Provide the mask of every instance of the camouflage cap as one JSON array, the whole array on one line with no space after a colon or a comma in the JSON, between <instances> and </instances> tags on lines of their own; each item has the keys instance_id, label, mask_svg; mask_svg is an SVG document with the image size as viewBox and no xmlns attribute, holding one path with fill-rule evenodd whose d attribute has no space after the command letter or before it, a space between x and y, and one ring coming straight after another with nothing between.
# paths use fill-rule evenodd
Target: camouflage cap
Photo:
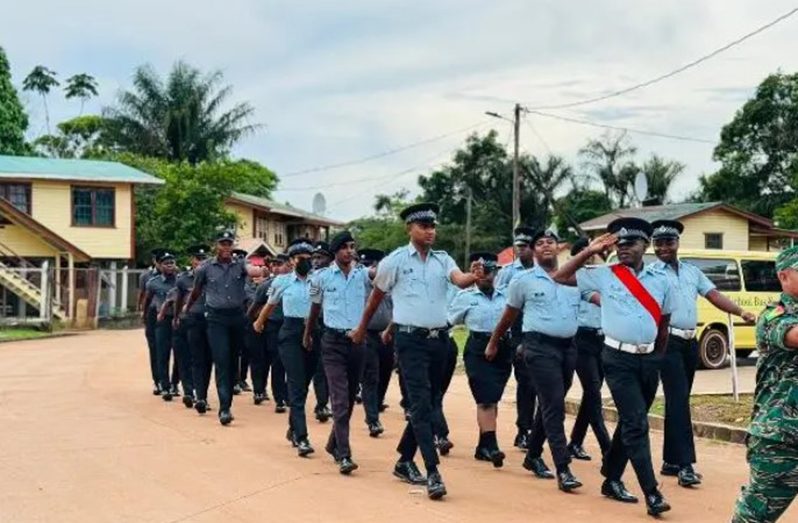
<instances>
[{"instance_id":1,"label":"camouflage cap","mask_svg":"<svg viewBox=\"0 0 798 523\"><path fill-rule=\"evenodd\" d=\"M781 271L792 268L794 269L798 269L798 245L784 250L778 255L775 262L777 271Z\"/></svg>"}]
</instances>

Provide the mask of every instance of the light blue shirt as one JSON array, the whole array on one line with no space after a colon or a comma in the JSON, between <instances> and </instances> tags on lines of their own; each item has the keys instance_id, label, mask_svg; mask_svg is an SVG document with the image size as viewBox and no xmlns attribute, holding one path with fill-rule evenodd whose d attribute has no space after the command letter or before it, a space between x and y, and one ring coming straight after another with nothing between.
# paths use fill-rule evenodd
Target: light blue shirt
<instances>
[{"instance_id":1,"label":"light blue shirt","mask_svg":"<svg viewBox=\"0 0 798 523\"><path fill-rule=\"evenodd\" d=\"M303 279L299 278L295 272L277 276L274 280L269 288L269 293L268 304L275 304L282 303L284 316L290 318L299 318L304 319L308 317L310 308L310 297L309 293L310 283L310 276Z\"/></svg>"},{"instance_id":2,"label":"light blue shirt","mask_svg":"<svg viewBox=\"0 0 798 523\"><path fill-rule=\"evenodd\" d=\"M311 280L309 293L311 302L322 306L325 326L334 329L353 329L357 327L362 316L370 287L368 270L362 267L354 267L345 275L336 262L328 267L315 273Z\"/></svg>"},{"instance_id":3,"label":"light blue shirt","mask_svg":"<svg viewBox=\"0 0 798 523\"><path fill-rule=\"evenodd\" d=\"M678 261L678 274L671 265L658 260L652 264L666 273L671 283L674 305L670 325L678 329L691 330L695 329L698 321L697 302L698 295L705 296L716 287L698 267L688 262Z\"/></svg>"},{"instance_id":4,"label":"light blue shirt","mask_svg":"<svg viewBox=\"0 0 798 523\"><path fill-rule=\"evenodd\" d=\"M653 343L656 339L658 328L650 314L628 290L607 265L585 267L576 272L578 287L582 292L599 292L601 296L601 327L607 337L624 343L641 344ZM671 314L673 310L673 293L666 273L652 264L648 264L636 275L642 285L660 306L663 315Z\"/></svg>"},{"instance_id":5,"label":"light blue shirt","mask_svg":"<svg viewBox=\"0 0 798 523\"><path fill-rule=\"evenodd\" d=\"M507 291L507 305L516 309L523 309L523 332L537 332L551 336L565 338L572 337L576 333L579 307L581 299L580 291L575 288L556 283L539 265L512 279Z\"/></svg>"},{"instance_id":6,"label":"light blue shirt","mask_svg":"<svg viewBox=\"0 0 798 523\"><path fill-rule=\"evenodd\" d=\"M375 286L384 292L391 292L393 300L393 319L396 324L425 328L442 328L447 326L447 293L451 275L457 268L455 261L444 251L429 250L426 260L422 260L412 243L407 246L398 248L380 262L374 282Z\"/></svg>"},{"instance_id":7,"label":"light blue shirt","mask_svg":"<svg viewBox=\"0 0 798 523\"><path fill-rule=\"evenodd\" d=\"M578 327L585 327L593 329L601 329L601 313L600 306L594 304L582 298L579 305L578 322Z\"/></svg>"},{"instance_id":8,"label":"light blue shirt","mask_svg":"<svg viewBox=\"0 0 798 523\"><path fill-rule=\"evenodd\" d=\"M448 321L451 325L464 324L470 332L490 333L494 330L502 315L506 305L506 296L503 289L494 289L492 296L488 296L475 286L458 292L449 307L448 314Z\"/></svg>"},{"instance_id":9,"label":"light blue shirt","mask_svg":"<svg viewBox=\"0 0 798 523\"><path fill-rule=\"evenodd\" d=\"M513 263L502 268L498 272L494 281L494 286L497 288L507 286L515 277L524 272L532 269L532 267L527 268L522 264L520 259L516 258Z\"/></svg>"}]
</instances>

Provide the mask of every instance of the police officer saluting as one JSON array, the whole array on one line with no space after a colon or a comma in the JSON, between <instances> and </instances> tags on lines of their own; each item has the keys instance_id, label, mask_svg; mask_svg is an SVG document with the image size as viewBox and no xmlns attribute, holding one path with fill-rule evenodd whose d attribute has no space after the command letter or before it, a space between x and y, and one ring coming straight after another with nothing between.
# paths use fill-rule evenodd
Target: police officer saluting
<instances>
[{"instance_id":1,"label":"police officer saluting","mask_svg":"<svg viewBox=\"0 0 798 523\"><path fill-rule=\"evenodd\" d=\"M609 452L605 455L602 472L606 479L601 487L603 495L622 502L634 503L638 500L628 492L621 480L627 461L631 462L645 497L648 514L655 516L671 509L659 490L652 464L647 413L656 395L674 299L667 273L653 265L644 265L643 256L649 244L652 228L647 221L636 218L621 218L610 223L606 234L592 241L588 247L569 260L554 276L558 282L572 284L577 283L580 290L589 293L599 293L601 302L601 326L605 337L602 358L605 374L619 417ZM591 266L577 272L589 259L611 247L617 240L619 264Z\"/></svg>"},{"instance_id":2,"label":"police officer saluting","mask_svg":"<svg viewBox=\"0 0 798 523\"><path fill-rule=\"evenodd\" d=\"M552 231L537 231L531 239L537 263L534 268L513 279L507 290L507 307L486 348L486 354L489 358L498 353L499 341L515 320L520 310L524 311L523 339L525 371L529 373L532 383L537 391L540 404L540 417L532 433L523 466L542 478L550 477L542 460L543 441L547 438L557 470L556 476L560 490L567 492L583 486L569 470L571 459L564 430L565 408L565 396L572 383L576 357L572 339L577 330L577 317L580 299L580 294L576 289L559 284L551 278L557 268L558 238Z\"/></svg>"},{"instance_id":3,"label":"police officer saluting","mask_svg":"<svg viewBox=\"0 0 798 523\"><path fill-rule=\"evenodd\" d=\"M358 324L364 310L367 295L369 275L367 269L355 263L355 243L350 231L342 231L331 239L330 248L335 260L330 266L315 273L311 279L310 294L312 304L305 328L303 345L307 348L312 346L312 334L320 314L323 309L325 321L321 341L321 356L329 390L334 424L326 448L339 466L340 473L346 475L357 469L358 465L353 461L349 441L350 421L362 370L364 345L352 342L352 331Z\"/></svg>"},{"instance_id":4,"label":"police officer saluting","mask_svg":"<svg viewBox=\"0 0 798 523\"><path fill-rule=\"evenodd\" d=\"M748 312L719 292L699 268L690 263L679 260L679 236L684 230L684 225L675 220L659 220L650 224L653 228L654 252L659 260L655 265L667 274L673 288L675 305L671 319L667 350L662 366L662 388L665 393L665 443L663 451L662 475L679 477L679 485L686 487L701 484L701 476L692 469L696 461L695 446L693 439L693 424L690 418L690 393L693 388L693 380L698 362L698 344L695 338L695 331L698 320L696 298L701 295L720 310L739 316L749 323L756 322L756 316Z\"/></svg>"},{"instance_id":5,"label":"police officer saluting","mask_svg":"<svg viewBox=\"0 0 798 523\"><path fill-rule=\"evenodd\" d=\"M232 254L234 235L231 231L224 231L218 236L216 246L216 256L200 266L195 273L194 286L185 307L189 312L196 302L205 293L207 332L215 368L217 391L220 403L219 420L222 425L227 425L234 420L231 410L235 372L234 366L236 348L243 345L244 320L243 311L245 296L244 286L247 274L247 269L243 260L235 259Z\"/></svg>"},{"instance_id":6,"label":"police officer saluting","mask_svg":"<svg viewBox=\"0 0 798 523\"><path fill-rule=\"evenodd\" d=\"M470 286L483 276L480 264L472 264L473 273L463 273L447 253L430 249L436 238L436 222L438 206L429 202L410 206L401 212L400 217L405 221L411 244L396 249L379 264L369 300L359 325L351 337L355 344L361 344L365 338L369 323L386 293L391 291L394 305L395 341L400 370L406 384L410 402L410 423L406 426L398 447L400 458L393 471L396 476L411 484L427 484L428 497L438 500L446 494L446 489L438 469L439 461L435 445L432 426L433 404L440 397L448 342L447 315L447 283L451 282L461 288ZM428 476L424 479L413 461L417 449L421 450Z\"/></svg>"}]
</instances>

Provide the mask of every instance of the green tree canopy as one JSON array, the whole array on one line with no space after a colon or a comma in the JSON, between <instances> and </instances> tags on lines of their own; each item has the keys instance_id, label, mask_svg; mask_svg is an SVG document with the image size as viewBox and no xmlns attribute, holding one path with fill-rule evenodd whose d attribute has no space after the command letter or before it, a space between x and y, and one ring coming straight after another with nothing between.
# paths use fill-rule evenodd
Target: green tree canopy
<instances>
[{"instance_id":1,"label":"green tree canopy","mask_svg":"<svg viewBox=\"0 0 798 523\"><path fill-rule=\"evenodd\" d=\"M56 78L57 73L42 65L37 65L34 68L23 81L23 90L36 92L41 96L45 112L47 134L51 133L50 125L49 110L47 102L47 96L52 88L60 85Z\"/></svg>"},{"instance_id":2,"label":"green tree canopy","mask_svg":"<svg viewBox=\"0 0 798 523\"><path fill-rule=\"evenodd\" d=\"M625 133L614 134L606 133L599 139L590 140L586 146L579 151L590 178L602 184L606 196L612 200L614 204L621 208L626 207L631 199L630 189L640 168L632 161L637 149L630 144Z\"/></svg>"},{"instance_id":3,"label":"green tree canopy","mask_svg":"<svg viewBox=\"0 0 798 523\"><path fill-rule=\"evenodd\" d=\"M672 161L666 160L657 155L652 155L640 168L645 175L648 183L648 200L661 204L668 202L668 194L671 187L676 178L684 171L685 165L677 161Z\"/></svg>"},{"instance_id":4,"label":"green tree canopy","mask_svg":"<svg viewBox=\"0 0 798 523\"><path fill-rule=\"evenodd\" d=\"M9 63L4 49L0 46L0 154L9 155L22 155L28 153L29 149L25 141L25 132L28 126L28 116L19 100L17 92L12 83Z\"/></svg>"},{"instance_id":5,"label":"green tree canopy","mask_svg":"<svg viewBox=\"0 0 798 523\"><path fill-rule=\"evenodd\" d=\"M105 114L113 123L114 140L122 150L142 155L195 164L205 161L212 161L225 157L232 146L244 136L254 131L257 127L249 122L255 110L249 103L234 104L230 109L224 109L232 93L231 86L222 86L223 77L220 71L204 74L199 70L183 62L177 62L164 81L150 66L139 67L134 74L132 90L121 93L115 106L106 109Z\"/></svg>"},{"instance_id":6,"label":"green tree canopy","mask_svg":"<svg viewBox=\"0 0 798 523\"><path fill-rule=\"evenodd\" d=\"M44 135L34 140L34 145L37 152L45 156L57 158L100 158L110 153L113 149L113 144L109 135L108 121L103 117L96 115L84 115L57 124L58 133L53 135Z\"/></svg>"},{"instance_id":7,"label":"green tree canopy","mask_svg":"<svg viewBox=\"0 0 798 523\"><path fill-rule=\"evenodd\" d=\"M80 111L79 115L82 115L85 103L89 98L98 96L98 85L96 80L93 76L83 73L72 76L66 80L65 95L66 99L79 98L81 102Z\"/></svg>"}]
</instances>

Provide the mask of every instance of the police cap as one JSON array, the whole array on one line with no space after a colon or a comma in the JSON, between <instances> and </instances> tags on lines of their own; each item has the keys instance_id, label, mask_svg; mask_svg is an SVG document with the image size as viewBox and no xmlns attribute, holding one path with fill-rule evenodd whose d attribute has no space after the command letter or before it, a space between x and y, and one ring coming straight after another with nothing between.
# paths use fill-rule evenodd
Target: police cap
<instances>
[{"instance_id":1,"label":"police cap","mask_svg":"<svg viewBox=\"0 0 798 523\"><path fill-rule=\"evenodd\" d=\"M648 243L650 240L652 232L652 227L649 222L640 218L629 217L619 218L611 222L607 227L607 232L618 235L618 244L631 243L639 239L641 239Z\"/></svg>"},{"instance_id":2,"label":"police cap","mask_svg":"<svg viewBox=\"0 0 798 523\"><path fill-rule=\"evenodd\" d=\"M651 223L653 231L652 236L652 240L665 239L678 239L684 230L684 226L681 222L674 220L657 220Z\"/></svg>"},{"instance_id":3,"label":"police cap","mask_svg":"<svg viewBox=\"0 0 798 523\"><path fill-rule=\"evenodd\" d=\"M437 223L437 216L439 212L439 208L438 204L426 202L412 205L401 211L400 217L406 224L415 223L422 223L433 224Z\"/></svg>"}]
</instances>

